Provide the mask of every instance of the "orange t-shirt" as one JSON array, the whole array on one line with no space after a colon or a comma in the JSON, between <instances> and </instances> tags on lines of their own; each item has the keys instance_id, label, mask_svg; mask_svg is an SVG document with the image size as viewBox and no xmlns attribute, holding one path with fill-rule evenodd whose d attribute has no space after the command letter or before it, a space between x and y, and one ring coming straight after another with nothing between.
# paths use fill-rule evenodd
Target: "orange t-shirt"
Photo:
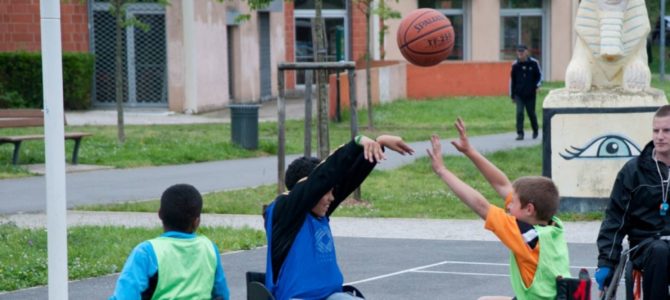
<instances>
[{"instance_id":1,"label":"orange t-shirt","mask_svg":"<svg viewBox=\"0 0 670 300\"><path fill-rule=\"evenodd\" d=\"M536 271L539 258L539 253L540 249L539 240L534 248L531 248L522 234L517 220L514 216L509 215L501 208L494 205L490 205L485 224L485 228L495 234L500 240L514 255L516 259L522 279L526 287L530 286L533 280ZM511 193L506 197L505 208L510 203L512 194ZM532 232L527 239L533 239ZM537 233L533 229L534 237L537 237Z\"/></svg>"}]
</instances>

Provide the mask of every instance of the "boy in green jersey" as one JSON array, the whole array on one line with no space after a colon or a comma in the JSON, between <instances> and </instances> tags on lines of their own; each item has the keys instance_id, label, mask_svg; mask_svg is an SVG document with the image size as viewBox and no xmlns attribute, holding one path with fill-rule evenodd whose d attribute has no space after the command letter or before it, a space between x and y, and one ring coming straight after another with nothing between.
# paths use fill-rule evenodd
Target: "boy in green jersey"
<instances>
[{"instance_id":1,"label":"boy in green jersey","mask_svg":"<svg viewBox=\"0 0 670 300\"><path fill-rule=\"evenodd\" d=\"M229 293L217 246L207 238L194 234L200 223L200 216L202 208L202 196L193 186L186 184L178 184L170 187L163 193L158 214L163 223L164 233L159 237L145 241L136 246L130 254L118 279L114 293L109 299L209 299L230 300Z\"/></svg>"}]
</instances>

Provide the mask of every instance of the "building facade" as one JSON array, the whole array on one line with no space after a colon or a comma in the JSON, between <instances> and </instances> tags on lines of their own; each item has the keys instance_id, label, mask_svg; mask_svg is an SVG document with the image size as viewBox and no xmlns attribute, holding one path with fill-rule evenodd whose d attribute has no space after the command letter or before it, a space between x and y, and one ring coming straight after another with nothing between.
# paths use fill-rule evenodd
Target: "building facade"
<instances>
[{"instance_id":1,"label":"building facade","mask_svg":"<svg viewBox=\"0 0 670 300\"><path fill-rule=\"evenodd\" d=\"M284 61L292 62L313 61L312 31L315 15L314 0L273 1L268 8L251 12L245 0L181 0L164 7L149 0L129 5L125 15L149 25L148 31L133 27L123 29L124 96L127 107L164 107L177 112L198 113L221 108L237 103L257 103L277 96L277 63ZM434 8L445 14L452 21L456 34L455 49L445 64L463 64L462 68L476 68L478 63L509 62L515 58L515 44L524 43L542 64L545 80L563 80L565 69L571 57L575 36L572 26L579 0L385 0L385 4L404 15L417 8ZM94 53L96 57L95 73L92 102L97 107L112 106L114 101L114 18L109 12L109 0L90 0L86 2L71 1L61 3L61 16L64 51ZM360 0L323 0L323 16L327 42L326 56L329 61L352 60L363 67L366 45L366 17ZM0 51L40 51L40 33L39 0L0 0ZM370 23L371 55L378 60L385 53L385 60L404 62L397 47L395 34L401 19L381 20L373 13ZM287 72L285 80L287 90L301 90L306 82L301 72ZM383 45L378 41L379 31L385 26L389 27ZM235 22L236 17L247 13L251 18L241 23ZM371 5L378 6L381 0L374 0ZM489 80L508 80L498 76Z\"/></svg>"}]
</instances>

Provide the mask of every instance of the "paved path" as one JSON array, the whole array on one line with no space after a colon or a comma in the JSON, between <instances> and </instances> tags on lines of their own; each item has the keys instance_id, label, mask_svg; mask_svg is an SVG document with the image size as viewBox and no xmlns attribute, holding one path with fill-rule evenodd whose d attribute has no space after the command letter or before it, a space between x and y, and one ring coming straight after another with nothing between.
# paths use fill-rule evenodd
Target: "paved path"
<instances>
[{"instance_id":1,"label":"paved path","mask_svg":"<svg viewBox=\"0 0 670 300\"><path fill-rule=\"evenodd\" d=\"M155 199L169 186L176 183L191 183L203 193L258 186L277 182L277 157L260 157L247 159L220 161L181 165L125 169L113 169L72 173L66 175L67 208L71 208L82 204L98 204ZM0 180L0 190L3 194L0 198L0 215L31 212L44 212L46 208L45 178L41 176L23 178ZM515 133L472 137L470 142L483 153L522 147L526 147L540 144L541 137L534 140L514 141ZM390 151L387 159L377 167L382 170L391 169L409 163L418 158L426 156L426 150L429 146L428 141L411 143L416 152L414 156L402 156ZM443 154L459 154L445 139L443 150ZM293 155L286 158L286 166L298 155Z\"/></svg>"}]
</instances>

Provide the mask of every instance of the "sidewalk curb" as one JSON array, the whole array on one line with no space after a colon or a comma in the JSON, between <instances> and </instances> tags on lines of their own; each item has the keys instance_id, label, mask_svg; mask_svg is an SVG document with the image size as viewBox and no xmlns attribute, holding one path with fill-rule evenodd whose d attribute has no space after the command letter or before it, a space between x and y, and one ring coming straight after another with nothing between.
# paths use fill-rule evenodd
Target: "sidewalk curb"
<instances>
[{"instance_id":1,"label":"sidewalk curb","mask_svg":"<svg viewBox=\"0 0 670 300\"><path fill-rule=\"evenodd\" d=\"M484 220L432 219L331 217L331 226L333 235L340 237L443 240L482 241L499 241L492 233L484 229ZM130 212L98 212L68 211L67 218L68 226L109 226L142 227L150 228L163 226L156 213ZM201 226L218 227L249 228L264 231L262 217L258 215L211 214L201 214ZM565 238L568 243L595 243L600 225L599 221L581 222L564 222L565 230ZM7 216L0 216L0 224L12 223L22 228L46 228L46 214L16 214Z\"/></svg>"}]
</instances>

